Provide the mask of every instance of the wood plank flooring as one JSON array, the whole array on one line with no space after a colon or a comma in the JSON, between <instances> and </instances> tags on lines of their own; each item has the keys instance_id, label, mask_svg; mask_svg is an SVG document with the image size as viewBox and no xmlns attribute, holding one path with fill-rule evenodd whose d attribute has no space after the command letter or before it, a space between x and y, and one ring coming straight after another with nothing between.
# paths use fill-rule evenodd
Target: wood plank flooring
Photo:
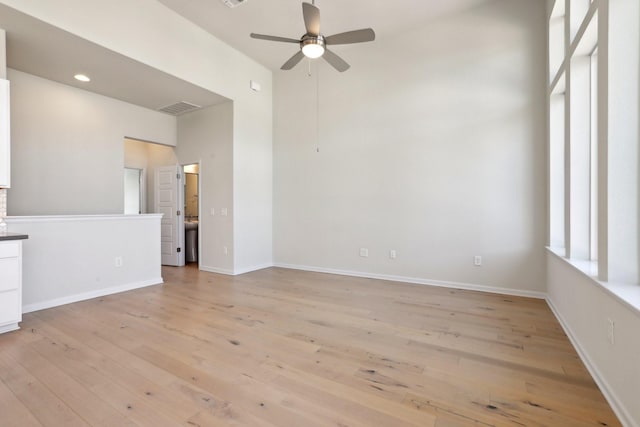
<instances>
[{"instance_id":1,"label":"wood plank flooring","mask_svg":"<svg viewBox=\"0 0 640 427\"><path fill-rule=\"evenodd\" d=\"M14 426L320 426L355 427L376 426L410 427L495 426L620 426L616 418L544 301L524 298L272 268L235 277L223 276L187 268L163 268L165 284L77 303L25 315L21 330L0 336L0 426Z\"/></svg>"}]
</instances>

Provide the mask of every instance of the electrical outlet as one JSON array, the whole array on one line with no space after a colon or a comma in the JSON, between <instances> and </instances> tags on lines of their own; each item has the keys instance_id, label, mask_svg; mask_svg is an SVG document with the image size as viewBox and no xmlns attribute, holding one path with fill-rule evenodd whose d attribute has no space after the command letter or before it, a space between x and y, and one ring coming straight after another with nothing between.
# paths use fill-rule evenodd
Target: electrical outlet
<instances>
[{"instance_id":1,"label":"electrical outlet","mask_svg":"<svg viewBox=\"0 0 640 427\"><path fill-rule=\"evenodd\" d=\"M223 249L223 253L224 255L228 255L228 250L227 246L224 246Z\"/></svg>"},{"instance_id":2,"label":"electrical outlet","mask_svg":"<svg viewBox=\"0 0 640 427\"><path fill-rule=\"evenodd\" d=\"M228 215L228 211L227 208L221 208L220 213L221 211L221 216L226 216Z\"/></svg>"},{"instance_id":3,"label":"electrical outlet","mask_svg":"<svg viewBox=\"0 0 640 427\"><path fill-rule=\"evenodd\" d=\"M612 319L608 318L607 321L607 337L608 341L612 346L615 342L615 323Z\"/></svg>"},{"instance_id":4,"label":"electrical outlet","mask_svg":"<svg viewBox=\"0 0 640 427\"><path fill-rule=\"evenodd\" d=\"M368 257L368 249L366 248L360 248L360 252L359 253L361 257Z\"/></svg>"},{"instance_id":5,"label":"electrical outlet","mask_svg":"<svg viewBox=\"0 0 640 427\"><path fill-rule=\"evenodd\" d=\"M114 264L115 262L115 267L122 267L123 265L123 260L122 256L116 256L115 259Z\"/></svg>"},{"instance_id":6,"label":"electrical outlet","mask_svg":"<svg viewBox=\"0 0 640 427\"><path fill-rule=\"evenodd\" d=\"M482 264L482 257L478 255L474 256L474 265L477 266L481 266Z\"/></svg>"},{"instance_id":7,"label":"electrical outlet","mask_svg":"<svg viewBox=\"0 0 640 427\"><path fill-rule=\"evenodd\" d=\"M389 258L391 259L395 259L397 258L397 254L396 250L390 250L389 253Z\"/></svg>"},{"instance_id":8,"label":"electrical outlet","mask_svg":"<svg viewBox=\"0 0 640 427\"><path fill-rule=\"evenodd\" d=\"M210 214L211 216L215 216L215 208L211 208L210 210Z\"/></svg>"}]
</instances>

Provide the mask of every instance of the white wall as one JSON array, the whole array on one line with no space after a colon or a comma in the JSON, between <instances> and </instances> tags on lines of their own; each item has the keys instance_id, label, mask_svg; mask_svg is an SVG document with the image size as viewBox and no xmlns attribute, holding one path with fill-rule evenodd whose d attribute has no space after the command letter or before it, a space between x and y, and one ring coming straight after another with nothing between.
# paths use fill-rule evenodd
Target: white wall
<instances>
[{"instance_id":1,"label":"white wall","mask_svg":"<svg viewBox=\"0 0 640 427\"><path fill-rule=\"evenodd\" d=\"M176 118L171 116L17 71L9 69L12 93L11 102L12 186L8 193L8 215L49 215L123 213L123 178L124 156L123 140L125 136L159 142L171 145L176 145Z\"/></svg>"},{"instance_id":2,"label":"white wall","mask_svg":"<svg viewBox=\"0 0 640 427\"><path fill-rule=\"evenodd\" d=\"M199 218L200 245L199 262L202 270L234 274L233 185L234 174L233 151L233 117L234 113L233 104L229 102L183 115L178 118L178 135L179 143L176 149L180 164L199 163L200 194L199 199L201 214ZM221 216L222 208L227 209L228 216ZM228 254L223 253L226 245ZM210 215L213 208L215 215Z\"/></svg>"},{"instance_id":3,"label":"white wall","mask_svg":"<svg viewBox=\"0 0 640 427\"><path fill-rule=\"evenodd\" d=\"M0 29L0 78L6 79L6 33L4 29Z\"/></svg>"},{"instance_id":4,"label":"white wall","mask_svg":"<svg viewBox=\"0 0 640 427\"><path fill-rule=\"evenodd\" d=\"M124 140L124 168L141 169L141 178L140 187L141 197L139 209L141 213L148 213L147 202L148 189L147 186L148 181L147 176L148 170L147 147L147 143L126 138ZM133 194L127 194L126 188L127 184L127 173L125 173L125 199L130 196L133 200ZM127 207L127 203L125 200L125 214ZM131 203L136 203L132 201Z\"/></svg>"},{"instance_id":5,"label":"white wall","mask_svg":"<svg viewBox=\"0 0 640 427\"><path fill-rule=\"evenodd\" d=\"M234 102L234 123L233 132L234 138L233 153L234 203L233 210L234 232L234 272L238 274L270 266L273 262L273 156L272 135L273 120L271 107L273 100L271 89L271 75L265 82L260 92L251 92L247 102Z\"/></svg>"},{"instance_id":6,"label":"white wall","mask_svg":"<svg viewBox=\"0 0 640 427\"><path fill-rule=\"evenodd\" d=\"M596 379L626 426L640 426L640 405L638 405L638 390L640 390L640 341L638 335L640 328L640 313L622 302L574 267L554 254L548 252L547 261L548 298L556 314L569 334ZM609 344L607 335L608 319L613 320L615 325L615 337L613 345Z\"/></svg>"},{"instance_id":7,"label":"white wall","mask_svg":"<svg viewBox=\"0 0 640 427\"><path fill-rule=\"evenodd\" d=\"M10 231L30 235L23 243L23 310L27 312L149 285L162 283L160 253L160 215L106 216L87 216L23 217L6 218ZM122 257L122 267L115 267L115 257Z\"/></svg>"},{"instance_id":8,"label":"white wall","mask_svg":"<svg viewBox=\"0 0 640 427\"><path fill-rule=\"evenodd\" d=\"M124 167L142 169L146 169L148 166L147 142L124 138Z\"/></svg>"},{"instance_id":9,"label":"white wall","mask_svg":"<svg viewBox=\"0 0 640 427\"><path fill-rule=\"evenodd\" d=\"M155 206L155 174L156 168L164 166L177 165L178 161L175 151L175 147L129 139L125 139L124 146L125 167L144 169L145 191L145 196L143 213L149 213L154 212Z\"/></svg>"},{"instance_id":10,"label":"white wall","mask_svg":"<svg viewBox=\"0 0 640 427\"><path fill-rule=\"evenodd\" d=\"M186 20L155 0L113 0L106 2L99 0L51 0L44 2L25 2L21 0L0 0L0 2L85 39L233 100L234 176L234 205L232 213L236 230L234 255L237 271L264 265L271 262L272 246L271 230L272 222L272 177L271 173L272 145L272 101L271 96L272 76L269 70L214 37L201 28ZM248 87L250 79L261 83L262 91L257 94Z\"/></svg>"},{"instance_id":11,"label":"white wall","mask_svg":"<svg viewBox=\"0 0 640 427\"><path fill-rule=\"evenodd\" d=\"M545 240L545 69L546 57L545 4L522 0L488 2L460 14L448 16L391 39L380 38L373 43L333 49L353 66L341 75L320 61L319 137L316 141L316 75L309 79L305 62L292 71L275 73L274 124L274 253L275 263L417 279L494 286L514 292L543 292L545 288L543 245ZM483 267L473 267L473 255L483 255ZM360 247L369 248L369 258L359 257ZM397 260L389 260L388 251L397 250Z\"/></svg>"}]
</instances>

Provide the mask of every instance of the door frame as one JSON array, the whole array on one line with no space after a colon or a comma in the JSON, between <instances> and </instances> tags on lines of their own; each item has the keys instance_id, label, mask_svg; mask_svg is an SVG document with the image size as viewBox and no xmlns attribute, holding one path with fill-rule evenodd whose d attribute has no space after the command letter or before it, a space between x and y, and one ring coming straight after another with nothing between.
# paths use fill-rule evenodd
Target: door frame
<instances>
[{"instance_id":1,"label":"door frame","mask_svg":"<svg viewBox=\"0 0 640 427\"><path fill-rule=\"evenodd\" d=\"M185 173L184 170L184 166L194 165L198 165L198 233L197 237L198 245L198 254L197 259L198 269L201 270L202 250L202 218L203 220L202 211L202 165L201 158L196 161L180 163L180 172L184 178ZM182 247L186 246L186 236L184 232L184 223L185 215L182 215ZM185 201L184 187L186 183L186 179L183 179L182 184L182 203L183 209ZM184 257L184 250L183 252L183 259Z\"/></svg>"}]
</instances>

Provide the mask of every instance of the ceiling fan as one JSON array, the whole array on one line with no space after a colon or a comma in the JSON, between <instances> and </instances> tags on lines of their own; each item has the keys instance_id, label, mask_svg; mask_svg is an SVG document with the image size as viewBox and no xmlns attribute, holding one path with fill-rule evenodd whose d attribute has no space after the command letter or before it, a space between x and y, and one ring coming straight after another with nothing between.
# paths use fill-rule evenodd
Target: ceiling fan
<instances>
[{"instance_id":1,"label":"ceiling fan","mask_svg":"<svg viewBox=\"0 0 640 427\"><path fill-rule=\"evenodd\" d=\"M286 62L281 67L282 70L290 70L302 60L305 56L312 59L318 58L322 56L330 65L340 72L345 71L351 66L337 55L326 48L331 45L350 44L372 41L375 39L375 32L370 28L363 29L345 32L325 37L320 32L320 11L315 5L303 1L302 5L304 24L305 22L306 32L300 39L296 39L252 33L249 36L256 39L299 44L301 50L295 54Z\"/></svg>"}]
</instances>

